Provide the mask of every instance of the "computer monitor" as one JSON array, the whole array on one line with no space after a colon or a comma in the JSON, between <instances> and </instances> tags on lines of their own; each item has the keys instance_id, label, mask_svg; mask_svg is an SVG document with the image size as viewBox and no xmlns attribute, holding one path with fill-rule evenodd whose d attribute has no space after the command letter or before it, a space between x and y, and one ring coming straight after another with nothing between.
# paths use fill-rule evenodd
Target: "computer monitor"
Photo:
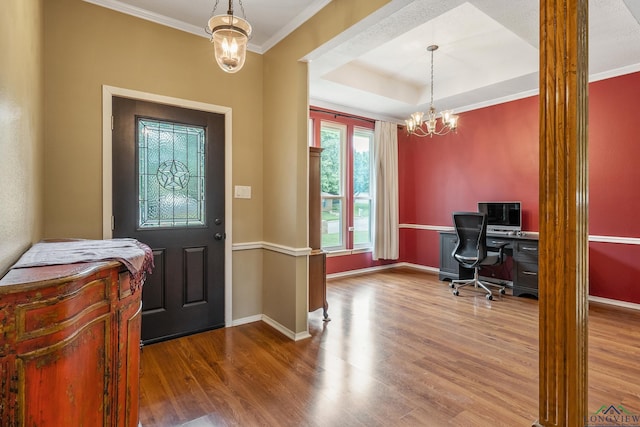
<instances>
[{"instance_id":1,"label":"computer monitor","mask_svg":"<svg viewBox=\"0 0 640 427\"><path fill-rule=\"evenodd\" d=\"M478 202L478 211L487 215L487 231L521 231L522 227L522 223L521 202Z\"/></svg>"}]
</instances>

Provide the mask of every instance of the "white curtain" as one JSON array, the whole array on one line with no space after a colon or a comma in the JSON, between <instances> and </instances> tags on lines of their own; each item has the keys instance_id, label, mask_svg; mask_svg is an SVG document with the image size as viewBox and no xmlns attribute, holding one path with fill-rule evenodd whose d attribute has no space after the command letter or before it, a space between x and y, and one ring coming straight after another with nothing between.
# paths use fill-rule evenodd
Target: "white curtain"
<instances>
[{"instance_id":1,"label":"white curtain","mask_svg":"<svg viewBox=\"0 0 640 427\"><path fill-rule=\"evenodd\" d=\"M398 181L398 152L397 125L393 123L376 121L374 139L374 173L375 205L373 222L374 226L374 238L373 259L388 259L393 260L399 258L399 222Z\"/></svg>"}]
</instances>

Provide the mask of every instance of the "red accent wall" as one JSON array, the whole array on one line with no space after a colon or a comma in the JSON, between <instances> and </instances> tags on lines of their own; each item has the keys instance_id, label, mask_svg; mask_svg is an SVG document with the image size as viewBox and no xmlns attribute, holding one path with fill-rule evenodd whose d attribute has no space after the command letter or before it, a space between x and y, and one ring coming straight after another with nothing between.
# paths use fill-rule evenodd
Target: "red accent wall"
<instances>
[{"instance_id":1,"label":"red accent wall","mask_svg":"<svg viewBox=\"0 0 640 427\"><path fill-rule=\"evenodd\" d=\"M632 237L640 237L640 220L638 220L640 209L640 141L638 102L640 95L640 72L593 83L589 85L589 197L590 203L589 218L590 234Z\"/></svg>"},{"instance_id":2,"label":"red accent wall","mask_svg":"<svg viewBox=\"0 0 640 427\"><path fill-rule=\"evenodd\" d=\"M640 98L640 73L635 73L593 83L589 87L589 232L590 236L607 236L640 238L640 143L638 135L638 112L637 105ZM640 245L612 243L591 242L589 249L589 278L591 295L636 303L640 303L640 287L637 282L640 275Z\"/></svg>"},{"instance_id":3,"label":"red accent wall","mask_svg":"<svg viewBox=\"0 0 640 427\"><path fill-rule=\"evenodd\" d=\"M399 179L400 223L433 226L452 226L451 213L457 210L477 210L477 201L521 201L523 209L523 230L538 231L538 199L539 161L538 96L461 113L458 132L441 137L427 138L410 137L399 129ZM636 105L640 95L640 72L592 83L589 87L589 230L590 236L607 236L640 238L640 144L637 127L639 118ZM640 273L640 245L590 242L590 294L640 304L640 287L636 284ZM439 263L439 243L437 231L402 228L400 232L400 261L437 268ZM340 268L351 269L347 259L340 261ZM335 262L336 258L329 258L328 267Z\"/></svg>"},{"instance_id":4,"label":"red accent wall","mask_svg":"<svg viewBox=\"0 0 640 427\"><path fill-rule=\"evenodd\" d=\"M591 242L589 246L589 294L595 296L635 303L640 303L640 287L637 282L640 275L640 245L634 245L610 243Z\"/></svg>"},{"instance_id":5,"label":"red accent wall","mask_svg":"<svg viewBox=\"0 0 640 427\"><path fill-rule=\"evenodd\" d=\"M452 226L452 211L477 211L477 201L521 201L523 209L523 229L537 232L538 226L538 106L537 97L525 99L460 114L459 130L446 136L421 138L406 135L403 131L399 131L399 146L400 222L442 226Z\"/></svg>"},{"instance_id":6,"label":"red accent wall","mask_svg":"<svg viewBox=\"0 0 640 427\"><path fill-rule=\"evenodd\" d=\"M371 252L367 252L350 255L328 257L327 260L326 273L329 274L337 273L347 271L358 270L395 263L397 261L389 261L383 260L373 261Z\"/></svg>"}]
</instances>

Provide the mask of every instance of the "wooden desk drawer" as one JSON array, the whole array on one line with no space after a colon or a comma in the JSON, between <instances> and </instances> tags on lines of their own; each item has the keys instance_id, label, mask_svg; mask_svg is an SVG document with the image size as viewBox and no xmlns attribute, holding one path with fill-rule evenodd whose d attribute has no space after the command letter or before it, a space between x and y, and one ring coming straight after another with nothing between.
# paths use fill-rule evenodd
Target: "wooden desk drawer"
<instances>
[{"instance_id":1,"label":"wooden desk drawer","mask_svg":"<svg viewBox=\"0 0 640 427\"><path fill-rule=\"evenodd\" d=\"M538 267L537 263L529 263L519 261L521 262L517 262L516 269L516 281L518 286L522 286L537 289L538 287Z\"/></svg>"},{"instance_id":2,"label":"wooden desk drawer","mask_svg":"<svg viewBox=\"0 0 640 427\"><path fill-rule=\"evenodd\" d=\"M516 242L515 247L514 254L514 258L515 258L524 262L537 263L538 257L538 242L530 241L524 242Z\"/></svg>"}]
</instances>

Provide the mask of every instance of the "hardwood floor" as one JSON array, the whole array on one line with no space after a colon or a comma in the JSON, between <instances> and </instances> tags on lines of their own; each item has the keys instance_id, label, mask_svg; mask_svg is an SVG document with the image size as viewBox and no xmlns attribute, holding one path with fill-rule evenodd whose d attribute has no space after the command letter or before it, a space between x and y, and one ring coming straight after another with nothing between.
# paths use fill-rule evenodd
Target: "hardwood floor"
<instances>
[{"instance_id":1,"label":"hardwood floor","mask_svg":"<svg viewBox=\"0 0 640 427\"><path fill-rule=\"evenodd\" d=\"M207 332L145 347L142 356L140 420L143 426L444 426L529 426L537 419L538 391L538 303L534 300L505 296L489 302L473 289L464 289L457 298L435 275L408 270L391 271L327 281L331 322L322 323L321 309L310 315L310 339L293 342L262 322ZM603 406L622 405L630 414L640 413L640 312L592 303L589 314L589 413L593 414Z\"/></svg>"}]
</instances>

